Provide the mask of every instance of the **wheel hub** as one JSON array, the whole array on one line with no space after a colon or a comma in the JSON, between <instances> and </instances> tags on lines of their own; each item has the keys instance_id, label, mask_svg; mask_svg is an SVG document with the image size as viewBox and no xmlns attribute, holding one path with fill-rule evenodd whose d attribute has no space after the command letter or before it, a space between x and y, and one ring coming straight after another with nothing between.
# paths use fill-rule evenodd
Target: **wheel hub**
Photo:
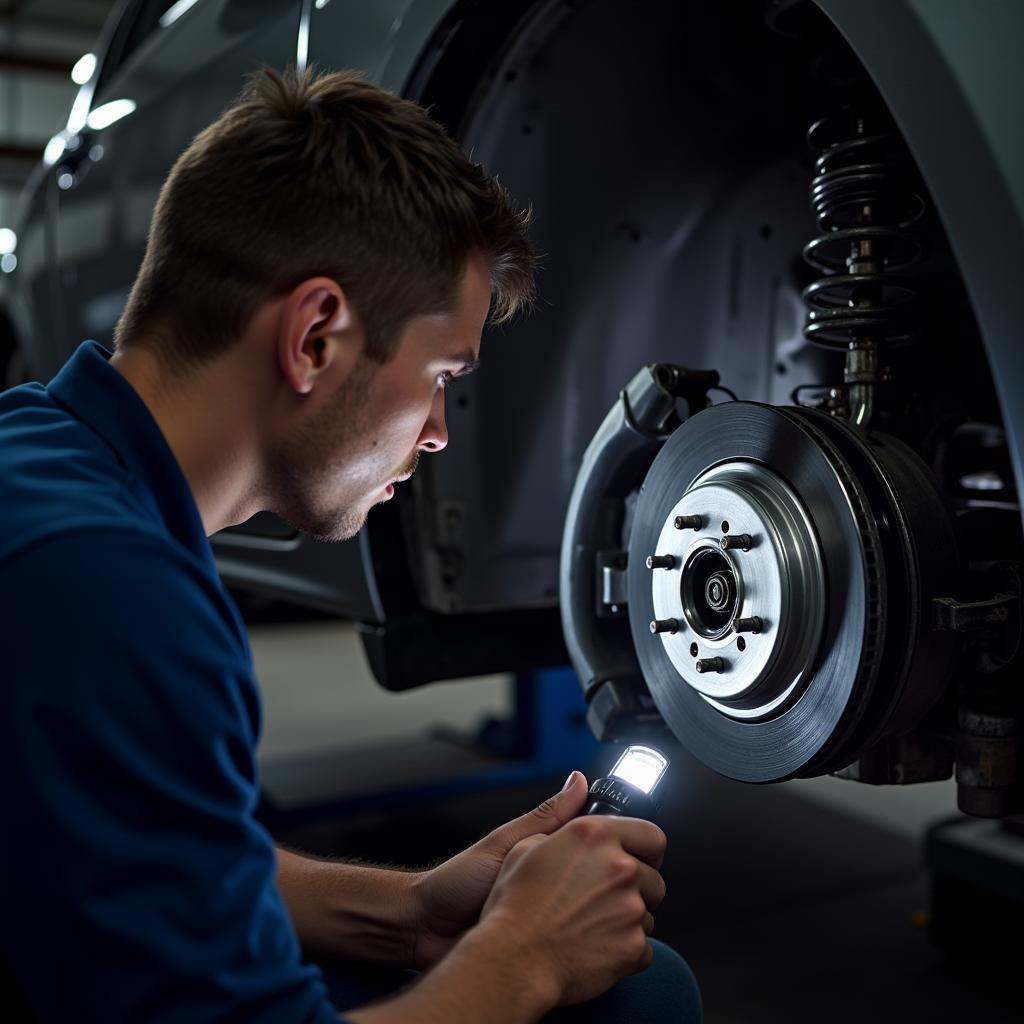
<instances>
[{"instance_id":1,"label":"wheel hub","mask_svg":"<svg viewBox=\"0 0 1024 1024\"><path fill-rule=\"evenodd\" d=\"M906 727L929 709L945 685L952 664L947 641L930 631L924 615L931 594L949 587L957 563L955 535L937 490L921 461L895 439L864 434L821 413L733 401L698 413L671 434L652 462L639 493L630 530L627 586L630 628L640 668L656 706L676 737L704 762L732 778L760 782L838 771L881 737Z\"/></svg>"},{"instance_id":2,"label":"wheel hub","mask_svg":"<svg viewBox=\"0 0 1024 1024\"><path fill-rule=\"evenodd\" d=\"M664 650L682 681L723 714L739 720L758 719L781 709L798 694L821 638L825 601L824 569L814 529L794 492L779 476L761 464L735 460L703 471L666 515L657 541L657 556L673 555L672 568L651 568L651 597L655 619L677 619L678 631L659 635ZM711 658L721 659L715 672L697 666ZM676 523L701 520L700 528L679 530ZM722 543L739 536L750 541L727 549ZM781 660L788 671L776 672Z\"/></svg>"}]
</instances>

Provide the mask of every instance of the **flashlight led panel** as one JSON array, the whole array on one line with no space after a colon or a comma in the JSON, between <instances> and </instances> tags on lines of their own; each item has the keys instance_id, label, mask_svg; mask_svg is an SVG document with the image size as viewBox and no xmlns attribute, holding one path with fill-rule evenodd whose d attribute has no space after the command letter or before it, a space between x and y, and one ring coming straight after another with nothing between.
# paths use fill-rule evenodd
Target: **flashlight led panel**
<instances>
[{"instance_id":1,"label":"flashlight led panel","mask_svg":"<svg viewBox=\"0 0 1024 1024\"><path fill-rule=\"evenodd\" d=\"M657 751L646 746L632 745L626 749L612 771L611 775L631 784L649 795L658 783L668 764L667 759Z\"/></svg>"}]
</instances>

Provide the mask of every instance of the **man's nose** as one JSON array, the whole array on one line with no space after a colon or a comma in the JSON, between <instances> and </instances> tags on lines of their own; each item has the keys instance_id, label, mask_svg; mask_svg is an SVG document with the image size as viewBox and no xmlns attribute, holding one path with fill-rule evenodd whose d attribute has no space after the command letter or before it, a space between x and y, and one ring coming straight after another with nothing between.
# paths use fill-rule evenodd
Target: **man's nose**
<instances>
[{"instance_id":1,"label":"man's nose","mask_svg":"<svg viewBox=\"0 0 1024 1024\"><path fill-rule=\"evenodd\" d=\"M431 407L430 412L422 430L417 446L421 450L434 453L443 450L448 444L448 434L445 415L445 393L443 389L438 389Z\"/></svg>"}]
</instances>

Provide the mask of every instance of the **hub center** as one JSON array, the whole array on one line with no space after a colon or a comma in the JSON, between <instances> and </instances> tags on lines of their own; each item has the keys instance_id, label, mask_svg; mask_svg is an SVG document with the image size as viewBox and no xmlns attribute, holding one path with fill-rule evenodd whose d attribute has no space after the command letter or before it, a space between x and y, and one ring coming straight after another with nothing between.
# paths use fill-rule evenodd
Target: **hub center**
<instances>
[{"instance_id":1,"label":"hub center","mask_svg":"<svg viewBox=\"0 0 1024 1024\"><path fill-rule=\"evenodd\" d=\"M731 595L730 591L734 592L733 580L724 573L716 573L708 582L705 591L708 603L713 610L722 612L728 607Z\"/></svg>"},{"instance_id":2,"label":"hub center","mask_svg":"<svg viewBox=\"0 0 1024 1024\"><path fill-rule=\"evenodd\" d=\"M738 610L738 582L735 570L727 556L713 547L705 546L693 551L684 565L681 576L681 598L684 615L693 630L705 638L716 639L727 633Z\"/></svg>"}]
</instances>

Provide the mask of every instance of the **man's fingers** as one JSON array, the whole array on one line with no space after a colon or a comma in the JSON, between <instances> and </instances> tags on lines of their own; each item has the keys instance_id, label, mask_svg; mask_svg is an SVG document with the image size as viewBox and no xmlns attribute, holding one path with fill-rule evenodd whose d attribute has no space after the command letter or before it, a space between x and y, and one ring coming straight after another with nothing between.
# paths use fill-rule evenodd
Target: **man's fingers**
<instances>
[{"instance_id":1,"label":"man's fingers","mask_svg":"<svg viewBox=\"0 0 1024 1024\"><path fill-rule=\"evenodd\" d=\"M534 835L548 835L556 831L579 814L586 800L588 788L585 776L580 772L574 770L566 781L564 788L529 812L500 827L490 834L485 842L502 858L521 840Z\"/></svg>"},{"instance_id":2,"label":"man's fingers","mask_svg":"<svg viewBox=\"0 0 1024 1024\"><path fill-rule=\"evenodd\" d=\"M644 863L639 863L637 883L639 891L649 911L654 911L659 907L664 898L666 891L666 885L663 878L655 869Z\"/></svg>"},{"instance_id":3,"label":"man's fingers","mask_svg":"<svg viewBox=\"0 0 1024 1024\"><path fill-rule=\"evenodd\" d=\"M654 928L654 917L650 912L646 912L644 918L643 927L646 935L650 936L653 932Z\"/></svg>"},{"instance_id":4,"label":"man's fingers","mask_svg":"<svg viewBox=\"0 0 1024 1024\"><path fill-rule=\"evenodd\" d=\"M624 849L639 860L657 870L661 867L667 842L665 833L654 823L642 819L628 818L619 818L618 821L623 828L620 839Z\"/></svg>"},{"instance_id":5,"label":"man's fingers","mask_svg":"<svg viewBox=\"0 0 1024 1024\"><path fill-rule=\"evenodd\" d=\"M653 960L654 956L654 948L649 942L642 962L643 966L642 969L649 967Z\"/></svg>"},{"instance_id":6,"label":"man's fingers","mask_svg":"<svg viewBox=\"0 0 1024 1024\"><path fill-rule=\"evenodd\" d=\"M643 955L636 965L629 973L634 974L640 973L648 968L653 960L654 952L653 947L647 942L645 951Z\"/></svg>"}]
</instances>

